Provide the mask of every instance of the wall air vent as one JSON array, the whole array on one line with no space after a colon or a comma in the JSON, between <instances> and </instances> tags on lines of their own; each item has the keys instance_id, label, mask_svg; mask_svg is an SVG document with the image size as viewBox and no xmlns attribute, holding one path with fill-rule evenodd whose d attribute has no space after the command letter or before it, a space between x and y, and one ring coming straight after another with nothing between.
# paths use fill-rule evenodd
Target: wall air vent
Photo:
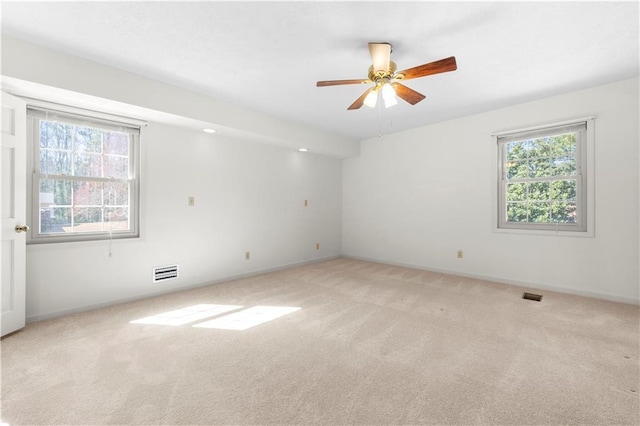
<instances>
[{"instance_id":1,"label":"wall air vent","mask_svg":"<svg viewBox=\"0 0 640 426\"><path fill-rule=\"evenodd\" d=\"M171 265L159 267L155 267L153 270L153 282L155 283L173 279L175 279L178 277L179 267L176 263L176 265Z\"/></svg>"},{"instance_id":2,"label":"wall air vent","mask_svg":"<svg viewBox=\"0 0 640 426\"><path fill-rule=\"evenodd\" d=\"M538 294L531 293L525 292L522 297L524 299L540 302L541 301L543 296Z\"/></svg>"}]
</instances>

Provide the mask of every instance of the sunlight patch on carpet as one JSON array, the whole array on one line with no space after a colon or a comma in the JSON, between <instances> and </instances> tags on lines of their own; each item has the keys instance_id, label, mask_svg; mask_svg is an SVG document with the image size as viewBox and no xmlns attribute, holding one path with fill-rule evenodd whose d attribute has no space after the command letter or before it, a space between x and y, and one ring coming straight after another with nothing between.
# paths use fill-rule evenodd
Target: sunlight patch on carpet
<instances>
[{"instance_id":1,"label":"sunlight patch on carpet","mask_svg":"<svg viewBox=\"0 0 640 426\"><path fill-rule=\"evenodd\" d=\"M273 320L302 309L298 307L259 306L248 309L198 324L193 325L193 327L202 328L209 328L233 330L245 330L250 328Z\"/></svg>"},{"instance_id":2,"label":"sunlight patch on carpet","mask_svg":"<svg viewBox=\"0 0 640 426\"><path fill-rule=\"evenodd\" d=\"M223 313L242 308L244 306L231 305L197 304L193 306L162 313L152 316L130 321L133 324L148 324L174 326L178 326L218 315Z\"/></svg>"}]
</instances>

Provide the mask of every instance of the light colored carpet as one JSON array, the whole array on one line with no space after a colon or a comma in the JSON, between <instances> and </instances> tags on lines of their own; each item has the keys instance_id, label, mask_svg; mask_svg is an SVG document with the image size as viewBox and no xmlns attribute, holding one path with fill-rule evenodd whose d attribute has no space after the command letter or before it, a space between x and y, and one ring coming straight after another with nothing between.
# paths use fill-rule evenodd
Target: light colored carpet
<instances>
[{"instance_id":1,"label":"light colored carpet","mask_svg":"<svg viewBox=\"0 0 640 426\"><path fill-rule=\"evenodd\" d=\"M521 299L523 289L495 283L349 259L338 259L32 324L20 332L2 340L2 420L13 426L23 424L558 424L639 424L639 307L544 291L541 303ZM300 307L298 311L243 331L191 327L202 320L179 326L133 324L129 321L198 304Z\"/></svg>"}]
</instances>

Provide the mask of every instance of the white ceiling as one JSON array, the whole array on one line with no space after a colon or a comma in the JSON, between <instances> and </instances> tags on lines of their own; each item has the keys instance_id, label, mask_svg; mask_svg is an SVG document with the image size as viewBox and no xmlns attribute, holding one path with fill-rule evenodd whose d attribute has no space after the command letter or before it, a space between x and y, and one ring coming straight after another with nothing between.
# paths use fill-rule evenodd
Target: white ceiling
<instances>
[{"instance_id":1,"label":"white ceiling","mask_svg":"<svg viewBox=\"0 0 640 426\"><path fill-rule=\"evenodd\" d=\"M361 140L376 135L379 130L386 134L639 75L639 2L254 2L13 2L4 0L1 5L2 33L192 90L226 101ZM404 84L428 96L414 107L401 101L394 108L347 111L347 107L367 88L359 85L316 88L315 81L366 78L370 60L367 45L369 41L388 42L393 45L392 59L403 69L451 56L457 57L458 71L411 80Z\"/></svg>"}]
</instances>

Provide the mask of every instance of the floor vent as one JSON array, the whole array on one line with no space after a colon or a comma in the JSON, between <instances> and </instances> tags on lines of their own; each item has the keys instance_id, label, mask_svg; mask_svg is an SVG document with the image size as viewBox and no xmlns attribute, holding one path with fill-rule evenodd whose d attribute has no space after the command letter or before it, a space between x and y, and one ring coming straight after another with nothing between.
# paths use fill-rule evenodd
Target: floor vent
<instances>
[{"instance_id":1,"label":"floor vent","mask_svg":"<svg viewBox=\"0 0 640 426\"><path fill-rule=\"evenodd\" d=\"M543 296L538 294L531 293L525 292L522 297L524 299L540 302L541 301Z\"/></svg>"},{"instance_id":2,"label":"floor vent","mask_svg":"<svg viewBox=\"0 0 640 426\"><path fill-rule=\"evenodd\" d=\"M179 269L178 265L171 265L153 268L153 282L155 283L168 280L177 278Z\"/></svg>"}]
</instances>

